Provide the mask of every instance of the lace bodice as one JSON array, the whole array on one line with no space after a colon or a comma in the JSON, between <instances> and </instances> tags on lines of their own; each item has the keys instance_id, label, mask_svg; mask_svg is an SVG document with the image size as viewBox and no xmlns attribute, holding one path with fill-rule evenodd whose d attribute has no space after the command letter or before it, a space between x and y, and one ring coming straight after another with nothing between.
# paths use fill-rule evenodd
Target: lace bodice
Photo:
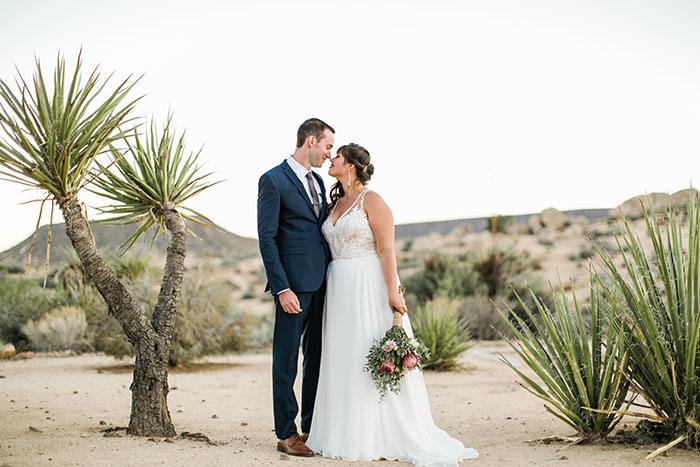
<instances>
[{"instance_id":1,"label":"lace bodice","mask_svg":"<svg viewBox=\"0 0 700 467\"><path fill-rule=\"evenodd\" d=\"M364 197L369 190L365 190L358 197L350 208L338 218L334 226L332 221L336 205L330 213L322 226L322 231L330 247L333 259L348 259L366 257L376 254L376 242L364 208Z\"/></svg>"}]
</instances>

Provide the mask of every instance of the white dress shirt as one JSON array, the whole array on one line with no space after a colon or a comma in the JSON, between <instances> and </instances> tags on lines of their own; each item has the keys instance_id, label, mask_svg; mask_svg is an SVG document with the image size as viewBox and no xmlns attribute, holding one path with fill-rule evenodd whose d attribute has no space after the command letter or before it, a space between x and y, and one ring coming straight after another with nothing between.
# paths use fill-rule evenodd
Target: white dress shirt
<instances>
[{"instance_id":1,"label":"white dress shirt","mask_svg":"<svg viewBox=\"0 0 700 467\"><path fill-rule=\"evenodd\" d=\"M287 160L287 162L295 173L301 182L305 189L307 194L313 205L313 198L311 193L309 189L309 185L307 177L307 173L312 172L308 170L298 162L290 155ZM320 186L317 180L314 175L313 180L314 186L317 192L319 200L322 206L323 197Z\"/></svg>"}]
</instances>

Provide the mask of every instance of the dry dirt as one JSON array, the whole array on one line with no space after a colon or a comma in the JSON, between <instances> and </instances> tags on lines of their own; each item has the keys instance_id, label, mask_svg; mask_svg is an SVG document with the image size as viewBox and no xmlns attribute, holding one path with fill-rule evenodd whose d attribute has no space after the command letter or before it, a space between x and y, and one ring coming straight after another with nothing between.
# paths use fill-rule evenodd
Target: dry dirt
<instances>
[{"instance_id":1,"label":"dry dirt","mask_svg":"<svg viewBox=\"0 0 700 467\"><path fill-rule=\"evenodd\" d=\"M271 389L271 354L215 357L193 371L173 371L170 376L171 392L169 398L170 411L178 433L203 433L214 443L177 439L172 442L127 437L119 430L114 437L105 437L104 429L127 426L130 407L130 374L123 361L104 356L41 357L0 361L0 466L239 466L269 465L288 466L332 466L409 465L396 462L348 462L316 456L310 459L282 458L275 448L275 438L272 429ZM678 449L648 462L642 460L659 445L638 446L605 444L566 446L560 443L547 444L527 442L543 436L572 434L570 429L545 411L541 402L514 383L515 373L496 359L500 352L513 359L513 354L503 342L478 344L463 357L466 370L448 373L425 373L435 423L481 453L479 459L466 461L461 465L611 465L622 466L642 464L685 466L700 464L700 454ZM630 419L624 423L631 427L637 421Z\"/></svg>"}]
</instances>

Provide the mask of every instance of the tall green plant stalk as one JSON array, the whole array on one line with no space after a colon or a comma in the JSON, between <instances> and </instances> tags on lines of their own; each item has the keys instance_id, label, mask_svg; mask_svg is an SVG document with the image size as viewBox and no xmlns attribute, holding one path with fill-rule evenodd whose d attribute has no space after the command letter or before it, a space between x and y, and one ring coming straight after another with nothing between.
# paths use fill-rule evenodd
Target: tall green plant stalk
<instances>
[{"instance_id":1,"label":"tall green plant stalk","mask_svg":"<svg viewBox=\"0 0 700 467\"><path fill-rule=\"evenodd\" d=\"M13 93L9 86L0 80L0 126L7 137L0 139L0 172L14 182L45 191L46 199L60 206L66 225L66 232L86 272L106 302L110 315L117 319L129 341L134 347L136 358L132 386L132 408L128 432L133 435L170 437L176 433L167 408L167 369L177 306L183 281L187 231L182 214L182 202L212 185L198 175L197 154L184 158L184 137L176 138L167 124L161 136L156 134L154 128L141 147L134 129L134 143L127 141L127 158L114 147L128 136L120 128L135 103L122 104L133 85L122 84L104 99L100 96L107 82L99 85L97 70L93 71L85 85L81 85L81 60L79 56L71 81L66 80L64 60L59 56L52 89L47 88L38 60L33 89L19 76L17 93ZM85 209L78 196L81 189L93 182L98 183L98 190L115 202L106 212L120 212L123 220L143 223L136 236L131 238L128 247L152 224L156 224L171 234L157 305L150 320L98 251L92 237ZM111 163L102 166L95 158L107 152L117 156ZM172 142L177 140L179 145L175 151ZM110 171L115 164L119 172Z\"/></svg>"},{"instance_id":2,"label":"tall green plant stalk","mask_svg":"<svg viewBox=\"0 0 700 467\"><path fill-rule=\"evenodd\" d=\"M610 281L600 280L601 287L605 288L608 301L625 317L624 324L625 336L630 357L630 375L633 389L641 393L656 415L634 414L662 422L674 431L677 437L674 443L683 442L690 448L700 448L700 389L697 381L700 370L700 347L698 343L700 330L700 219L695 190L690 190L691 194L687 209L687 227L683 229L683 224L670 205L665 219L658 219L643 205L646 230L652 245L652 251L647 254L640 240L632 231L629 221L623 217L620 224L621 234L616 237L624 266L619 269L608 252L597 249ZM613 284L606 287L606 281Z\"/></svg>"},{"instance_id":3,"label":"tall green plant stalk","mask_svg":"<svg viewBox=\"0 0 700 467\"><path fill-rule=\"evenodd\" d=\"M534 395L545 401L545 409L577 431L577 442L599 439L609 434L623 416L615 413L624 405L629 383L624 375L628 353L625 347L621 326L606 327L606 323L615 322L612 318L613 309L609 307L595 288L591 286L590 327L586 326L583 313L574 294L572 308L561 283L555 298L553 313L530 291L537 310L537 317L516 293L518 299L529 318L529 322L511 309L508 313L498 310L504 320L513 330L514 340L504 338L521 359L535 374L540 381L535 380L503 356L502 360L526 382L519 384Z\"/></svg>"}]
</instances>

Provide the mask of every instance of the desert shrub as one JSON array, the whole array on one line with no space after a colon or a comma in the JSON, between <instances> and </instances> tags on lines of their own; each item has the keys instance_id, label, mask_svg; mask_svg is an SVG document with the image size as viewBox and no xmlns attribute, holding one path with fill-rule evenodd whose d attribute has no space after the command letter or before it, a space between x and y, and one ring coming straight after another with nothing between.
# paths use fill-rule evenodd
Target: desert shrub
<instances>
[{"instance_id":1,"label":"desert shrub","mask_svg":"<svg viewBox=\"0 0 700 467\"><path fill-rule=\"evenodd\" d=\"M592 246L588 245L584 245L579 252L578 257L579 258L584 260L592 258L595 254L595 250Z\"/></svg>"},{"instance_id":2,"label":"desert shrub","mask_svg":"<svg viewBox=\"0 0 700 467\"><path fill-rule=\"evenodd\" d=\"M30 350L30 344L26 337L21 331L22 326L29 320L37 320L52 309L51 300L36 280L30 279L18 279L0 278L0 340L13 344L18 351Z\"/></svg>"},{"instance_id":3,"label":"desert shrub","mask_svg":"<svg viewBox=\"0 0 700 467\"><path fill-rule=\"evenodd\" d=\"M183 283L182 293L178 307L170 359L170 364L181 364L186 363L196 358L221 351L221 336L225 323L224 318L232 307L231 291L225 287L223 281L212 278L213 270L207 266L186 272L186 279Z\"/></svg>"},{"instance_id":4,"label":"desert shrub","mask_svg":"<svg viewBox=\"0 0 700 467\"><path fill-rule=\"evenodd\" d=\"M480 290L479 275L475 270L473 261L458 262L456 259L436 254L424 259L422 269L407 278L403 282L408 292L416 296L420 304L432 299L438 295L444 295L451 298L471 295Z\"/></svg>"},{"instance_id":5,"label":"desert shrub","mask_svg":"<svg viewBox=\"0 0 700 467\"><path fill-rule=\"evenodd\" d=\"M511 309L513 313L508 316L517 316L526 323L533 329L532 318L536 319L539 314L539 309L538 304L547 309L553 310L555 305L554 296L549 285L542 276L536 275L529 273L522 273L512 278L508 289L502 292L502 298L494 301L499 305L506 303L506 308Z\"/></svg>"},{"instance_id":6,"label":"desert shrub","mask_svg":"<svg viewBox=\"0 0 700 467\"><path fill-rule=\"evenodd\" d=\"M38 320L29 320L22 326L21 331L30 341L32 349L40 351L75 350L86 349L87 343L85 336L87 324L84 312L80 308L70 307L63 307L54 310L44 315Z\"/></svg>"},{"instance_id":7,"label":"desert shrub","mask_svg":"<svg viewBox=\"0 0 700 467\"><path fill-rule=\"evenodd\" d=\"M486 223L484 229L485 231L490 232L504 233L508 233L510 227L514 224L514 220L512 216L506 215L499 215L495 216L492 216L486 219Z\"/></svg>"},{"instance_id":8,"label":"desert shrub","mask_svg":"<svg viewBox=\"0 0 700 467\"><path fill-rule=\"evenodd\" d=\"M422 268L404 280L407 291L407 299L412 301L410 309L415 309L438 296L453 298L480 297L470 299L464 307L460 307L461 316L473 321L472 328L480 339L496 338L498 334L493 332L491 325L507 334L507 329L488 302L489 298L494 301L500 302L507 308L512 308L526 323L530 319L514 292L518 292L523 299L524 306L529 306L535 316L537 312L528 292L530 288L546 307L552 305L551 293L545 281L533 272L541 267L538 259L533 257L527 252L517 251L514 246L492 248L481 255L470 252L449 257L436 254L426 257L423 261Z\"/></svg>"},{"instance_id":9,"label":"desert shrub","mask_svg":"<svg viewBox=\"0 0 700 467\"><path fill-rule=\"evenodd\" d=\"M253 327L257 324L254 316L247 312L233 311L225 316L220 337L220 347L222 352L233 352L240 353L256 348L253 339Z\"/></svg>"},{"instance_id":10,"label":"desert shrub","mask_svg":"<svg viewBox=\"0 0 700 467\"><path fill-rule=\"evenodd\" d=\"M255 294L253 290L250 288L248 288L244 293L242 297L241 298L242 300L246 300L255 298Z\"/></svg>"},{"instance_id":11,"label":"desert shrub","mask_svg":"<svg viewBox=\"0 0 700 467\"><path fill-rule=\"evenodd\" d=\"M530 252L518 252L512 246L505 248L490 248L483 257L477 260L475 268L479 275L479 279L487 288L487 293L489 297L493 297L506 288L513 282L518 280L520 275L527 271L539 268L539 262L531 257Z\"/></svg>"},{"instance_id":12,"label":"desert shrub","mask_svg":"<svg viewBox=\"0 0 700 467\"><path fill-rule=\"evenodd\" d=\"M538 235L537 241L540 245L547 246L553 246L554 244L554 239L549 236L544 235L540 235L539 237Z\"/></svg>"},{"instance_id":13,"label":"desert shrub","mask_svg":"<svg viewBox=\"0 0 700 467\"><path fill-rule=\"evenodd\" d=\"M436 297L419 308L417 313L413 314L413 329L416 336L430 351L431 357L423 363L423 368L428 369L442 371L452 370L458 367L458 359L466 350L472 346L470 333L466 321L460 317L458 313L459 301L445 297Z\"/></svg>"},{"instance_id":14,"label":"desert shrub","mask_svg":"<svg viewBox=\"0 0 700 467\"><path fill-rule=\"evenodd\" d=\"M503 321L510 326L515 340L507 339L508 343L521 359L537 376L538 382L506 359L502 359L526 382L521 386L544 401L546 410L578 431L579 441L602 438L609 434L622 417L619 413L627 394L629 381L625 374L628 354L625 347L622 326L616 325L615 312L600 293L591 286L591 323L587 330L582 310L573 296L573 309L562 286L559 290L552 310L544 306L533 293L530 294L538 312L537 319L523 302L522 307L530 317L527 322L512 310L502 312Z\"/></svg>"},{"instance_id":15,"label":"desert shrub","mask_svg":"<svg viewBox=\"0 0 700 467\"><path fill-rule=\"evenodd\" d=\"M249 348L252 350L267 350L271 349L273 337L274 321L274 316L270 314L256 316L250 315L251 325L249 326L250 336L250 341Z\"/></svg>"},{"instance_id":16,"label":"desert shrub","mask_svg":"<svg viewBox=\"0 0 700 467\"><path fill-rule=\"evenodd\" d=\"M24 268L22 266L15 264L11 264L7 265L3 264L0 264L0 274L19 274L24 272Z\"/></svg>"},{"instance_id":17,"label":"desert shrub","mask_svg":"<svg viewBox=\"0 0 700 467\"><path fill-rule=\"evenodd\" d=\"M234 311L230 288L225 279L215 277L213 268L206 265L186 271L176 315L170 359L170 365L181 365L203 356L228 351L242 352L254 347L253 340L255 320L248 314ZM117 321L109 317L105 306L97 300L90 299L89 294L84 298L83 306L91 310L87 313L88 335L96 350L101 350L118 358L133 355L133 350ZM135 277L125 276L125 282L135 299L150 317L157 300L160 282L159 271L149 267L139 268Z\"/></svg>"},{"instance_id":18,"label":"desert shrub","mask_svg":"<svg viewBox=\"0 0 700 467\"><path fill-rule=\"evenodd\" d=\"M112 262L112 267L117 275L120 279L126 278L135 279L155 269L151 264L147 257L135 255L133 255L126 257L116 257Z\"/></svg>"},{"instance_id":19,"label":"desert shrub","mask_svg":"<svg viewBox=\"0 0 700 467\"><path fill-rule=\"evenodd\" d=\"M485 295L474 295L461 300L458 309L458 315L466 321L472 334L476 339L483 340L496 340L501 339L501 335L510 336L512 332L509 326L503 320L490 298ZM496 298L497 302L503 301Z\"/></svg>"}]
</instances>

